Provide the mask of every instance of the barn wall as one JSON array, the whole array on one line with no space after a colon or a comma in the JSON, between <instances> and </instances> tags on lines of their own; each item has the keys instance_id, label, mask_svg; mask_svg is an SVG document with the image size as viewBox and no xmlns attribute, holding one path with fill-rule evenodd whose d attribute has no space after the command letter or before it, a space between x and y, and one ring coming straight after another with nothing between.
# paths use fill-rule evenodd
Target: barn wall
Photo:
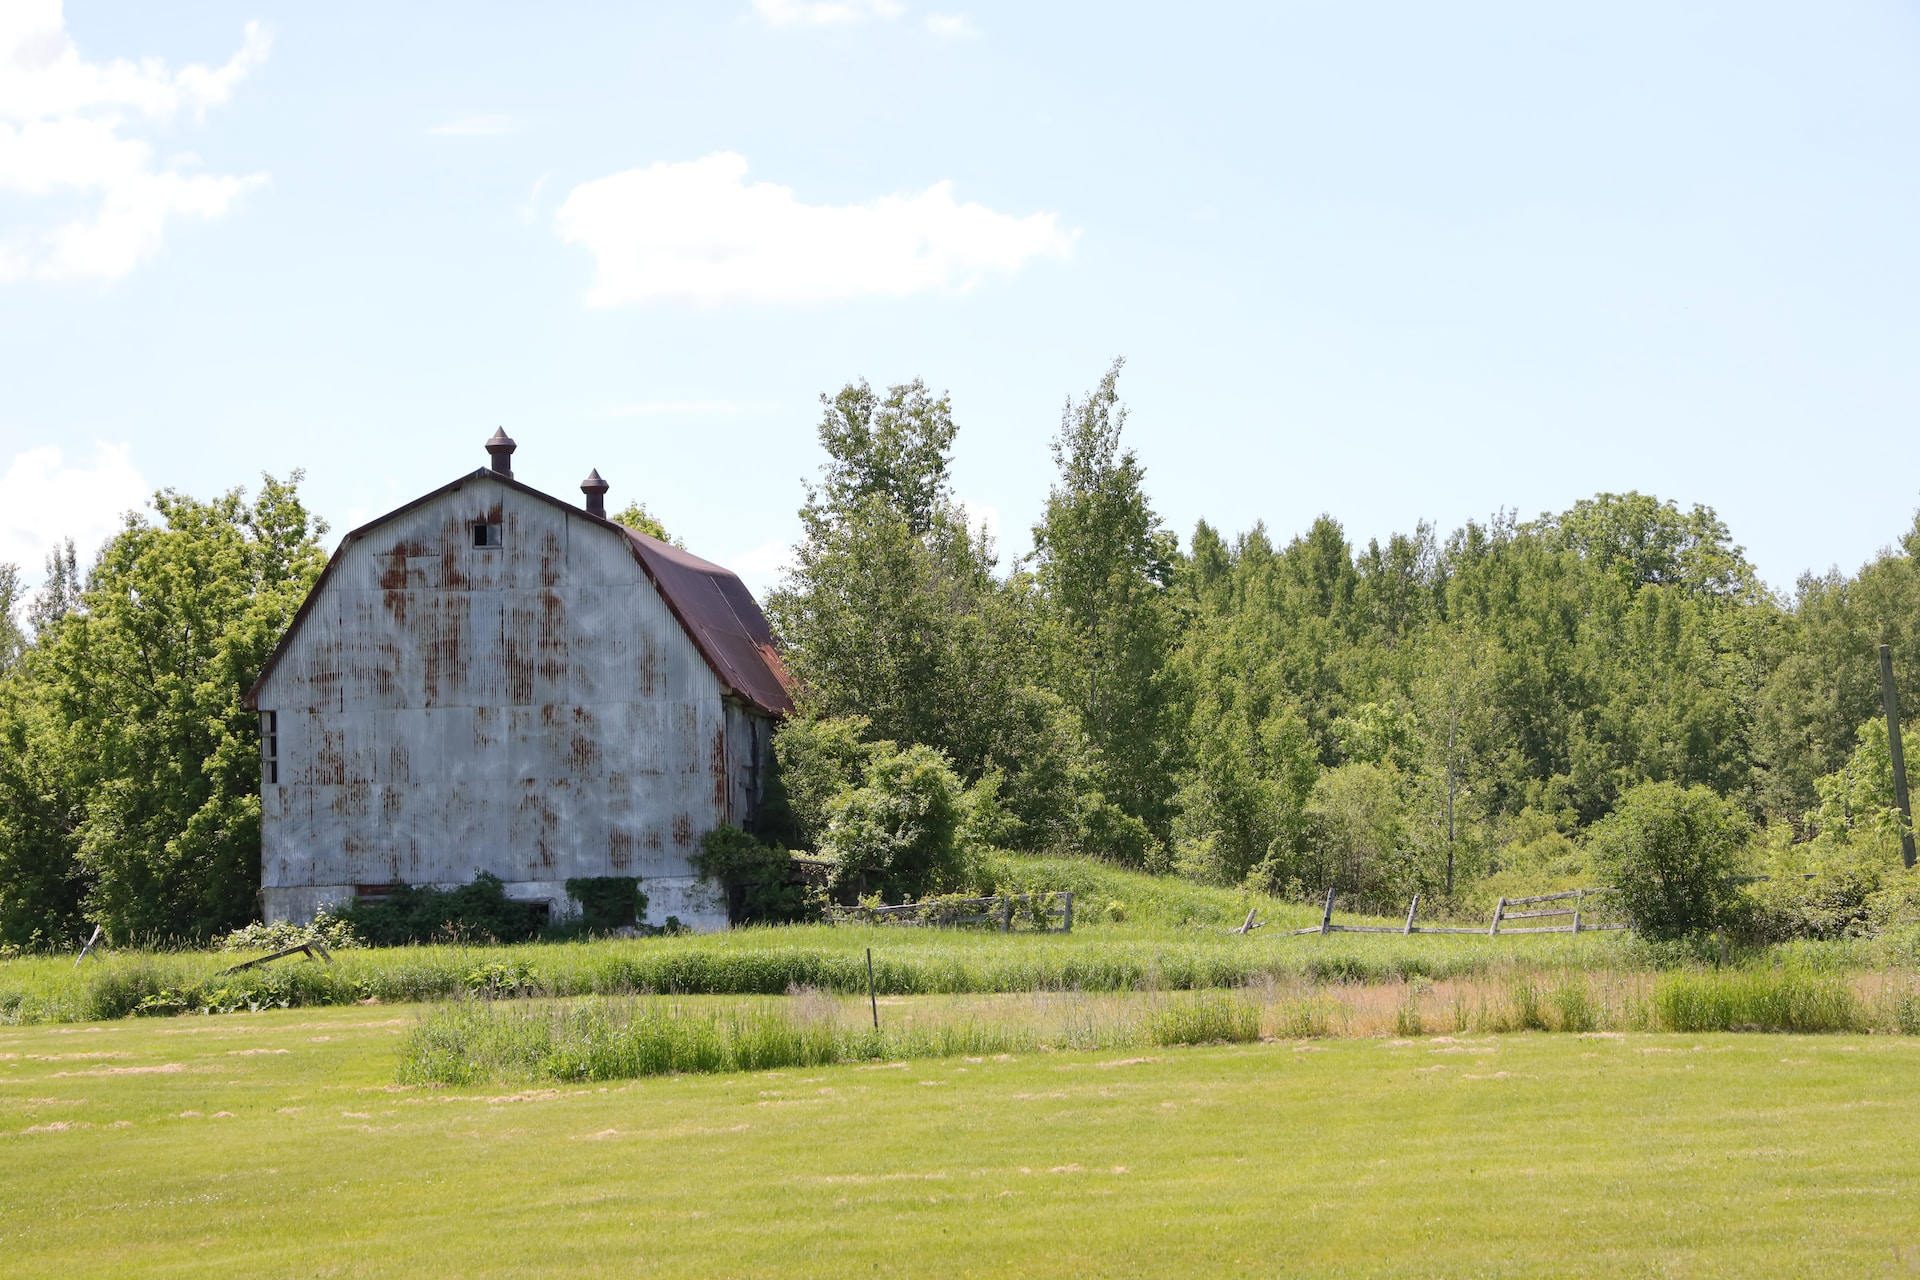
<instances>
[{"instance_id":1,"label":"barn wall","mask_svg":"<svg viewBox=\"0 0 1920 1280\"><path fill-rule=\"evenodd\" d=\"M347 546L257 700L279 716L279 784L263 787L263 878L267 919L306 919L322 904L351 896L355 884L463 884L484 869L504 879L513 897L548 900L564 912L569 876L640 875L653 923L673 914L694 927L725 926L724 904L695 879L690 862L700 834L745 812L734 741L744 717L727 709L719 682L615 531L477 476L455 491L394 518ZM472 525L481 520L503 525L502 548L473 548Z\"/></svg>"}]
</instances>

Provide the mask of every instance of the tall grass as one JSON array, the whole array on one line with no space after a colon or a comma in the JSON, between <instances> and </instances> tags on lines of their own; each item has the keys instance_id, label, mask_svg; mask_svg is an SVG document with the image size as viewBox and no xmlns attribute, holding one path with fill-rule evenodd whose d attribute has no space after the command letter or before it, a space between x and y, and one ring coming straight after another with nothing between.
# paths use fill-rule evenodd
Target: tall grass
<instances>
[{"instance_id":1,"label":"tall grass","mask_svg":"<svg viewBox=\"0 0 1920 1280\"><path fill-rule=\"evenodd\" d=\"M399 1078L403 1083L460 1085L491 1081L600 1081L666 1074L815 1067L833 1063L1080 1049L1121 1049L1344 1035L1655 1031L1920 1032L1920 992L1912 984L1883 986L1873 999L1860 995L1840 976L1776 969L1686 972L1659 976L1516 973L1438 986L1417 980L1398 989L1271 982L1231 992L1057 993L896 1001L876 1029L865 1021L865 1006L816 989L797 989L789 998L719 1002L701 997L591 996L579 1000L464 998L428 1010L406 1042Z\"/></svg>"},{"instance_id":2,"label":"tall grass","mask_svg":"<svg viewBox=\"0 0 1920 1280\"><path fill-rule=\"evenodd\" d=\"M1675 973L1661 978L1653 995L1660 1026L1678 1032L1761 1031L1808 1033L1869 1030L1869 1013L1844 978L1835 975L1773 970Z\"/></svg>"},{"instance_id":3,"label":"tall grass","mask_svg":"<svg viewBox=\"0 0 1920 1280\"><path fill-rule=\"evenodd\" d=\"M1261 1031L1261 1010L1258 1005L1235 995L1215 995L1166 1005L1152 1011L1147 1019L1146 1038L1150 1043L1161 1046L1229 1042L1247 1042L1259 1040Z\"/></svg>"},{"instance_id":4,"label":"tall grass","mask_svg":"<svg viewBox=\"0 0 1920 1280\"><path fill-rule=\"evenodd\" d=\"M843 1062L969 1056L1068 1049L1100 1049L1258 1039L1261 1008L1250 1002L1222 996L1177 997L1145 1009L1073 998L1041 1008L964 1009L951 1016L893 1022L878 1028L842 1018L836 1003L816 993L804 993L793 1000L721 1006L647 998L590 998L577 1002L469 1000L440 1006L424 1016L405 1044L398 1076L401 1083L458 1085L494 1081L599 1081L669 1074L805 1068Z\"/></svg>"},{"instance_id":5,"label":"tall grass","mask_svg":"<svg viewBox=\"0 0 1920 1280\"><path fill-rule=\"evenodd\" d=\"M909 995L1045 991L1133 992L1228 989L1264 983L1354 984L1484 977L1517 965L1547 971L1636 966L1640 959L1620 935L1505 940L1450 936L1401 938L1385 935L1234 937L1221 930L1174 929L1127 924L1078 928L1071 935L1013 935L893 928L800 926L687 937L489 947L427 946L337 952L331 965L296 959L237 974L222 973L238 956L200 952L115 953L75 968L70 958L36 957L0 961L0 1023L106 1020L141 1012L195 1012L206 1009L450 1000L478 991L564 998L642 993L775 996L797 985L850 994L866 990L865 949L872 947L879 993Z\"/></svg>"}]
</instances>

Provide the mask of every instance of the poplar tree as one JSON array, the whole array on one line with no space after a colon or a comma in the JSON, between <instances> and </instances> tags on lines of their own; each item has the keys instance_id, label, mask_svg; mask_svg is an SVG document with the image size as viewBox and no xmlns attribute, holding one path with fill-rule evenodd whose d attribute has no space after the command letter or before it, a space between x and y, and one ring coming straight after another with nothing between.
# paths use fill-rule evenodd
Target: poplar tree
<instances>
[{"instance_id":1,"label":"poplar tree","mask_svg":"<svg viewBox=\"0 0 1920 1280\"><path fill-rule=\"evenodd\" d=\"M1034 527L1033 573L1040 592L1045 654L1051 686L1077 713L1098 755L1106 796L1165 839L1169 822L1175 758L1167 665L1176 633L1176 616L1169 590L1179 554L1176 538L1163 527L1144 491L1145 472L1135 453L1121 444L1128 412L1116 393L1123 362L1117 358L1087 397L1067 402L1052 450L1058 473L1041 522Z\"/></svg>"}]
</instances>

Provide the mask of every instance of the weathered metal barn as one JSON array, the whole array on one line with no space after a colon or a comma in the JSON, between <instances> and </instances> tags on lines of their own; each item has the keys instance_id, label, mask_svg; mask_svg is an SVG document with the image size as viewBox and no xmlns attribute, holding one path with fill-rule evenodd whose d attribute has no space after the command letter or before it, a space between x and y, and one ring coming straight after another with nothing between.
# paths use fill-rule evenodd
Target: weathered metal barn
<instances>
[{"instance_id":1,"label":"weathered metal barn","mask_svg":"<svg viewBox=\"0 0 1920 1280\"><path fill-rule=\"evenodd\" d=\"M606 519L598 472L581 485L587 505L578 508L513 479L513 442L500 431L487 444L492 463L347 534L247 697L262 724L262 879L266 919L306 921L321 905L390 891L395 884L464 885L482 870L501 877L510 897L569 911L568 877L640 875L654 924L671 915L698 929L727 924L724 899L696 877L691 862L701 835L724 822L751 827L761 798L773 723L791 709L788 680L757 602L732 572Z\"/></svg>"}]
</instances>

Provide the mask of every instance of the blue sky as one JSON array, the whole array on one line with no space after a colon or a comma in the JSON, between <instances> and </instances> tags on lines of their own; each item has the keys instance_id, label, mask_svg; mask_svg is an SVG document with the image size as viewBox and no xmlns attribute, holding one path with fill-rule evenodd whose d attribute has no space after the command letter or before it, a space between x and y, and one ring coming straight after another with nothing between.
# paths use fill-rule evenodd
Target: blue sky
<instances>
[{"instance_id":1,"label":"blue sky","mask_svg":"<svg viewBox=\"0 0 1920 1280\"><path fill-rule=\"evenodd\" d=\"M478 465L495 425L517 438L521 478L566 497L597 466L619 504L638 496L696 551L770 583L814 464L818 394L862 375L879 385L919 376L951 393L960 425L956 488L1021 554L1052 477L1047 445L1063 404L1123 354L1130 429L1160 512L1184 536L1201 516L1232 532L1262 520L1283 539L1329 511L1359 544L1429 519L1444 529L1508 506L1525 516L1626 487L1716 507L1771 582L1866 559L1907 529L1919 500L1920 12L1900 4L1008 5L951 0L747 0L699 5L56 4L2 0L0 38L0 559L37 563L57 535L97 544L117 512L160 485L204 495L301 466L310 499L339 532Z\"/></svg>"}]
</instances>

